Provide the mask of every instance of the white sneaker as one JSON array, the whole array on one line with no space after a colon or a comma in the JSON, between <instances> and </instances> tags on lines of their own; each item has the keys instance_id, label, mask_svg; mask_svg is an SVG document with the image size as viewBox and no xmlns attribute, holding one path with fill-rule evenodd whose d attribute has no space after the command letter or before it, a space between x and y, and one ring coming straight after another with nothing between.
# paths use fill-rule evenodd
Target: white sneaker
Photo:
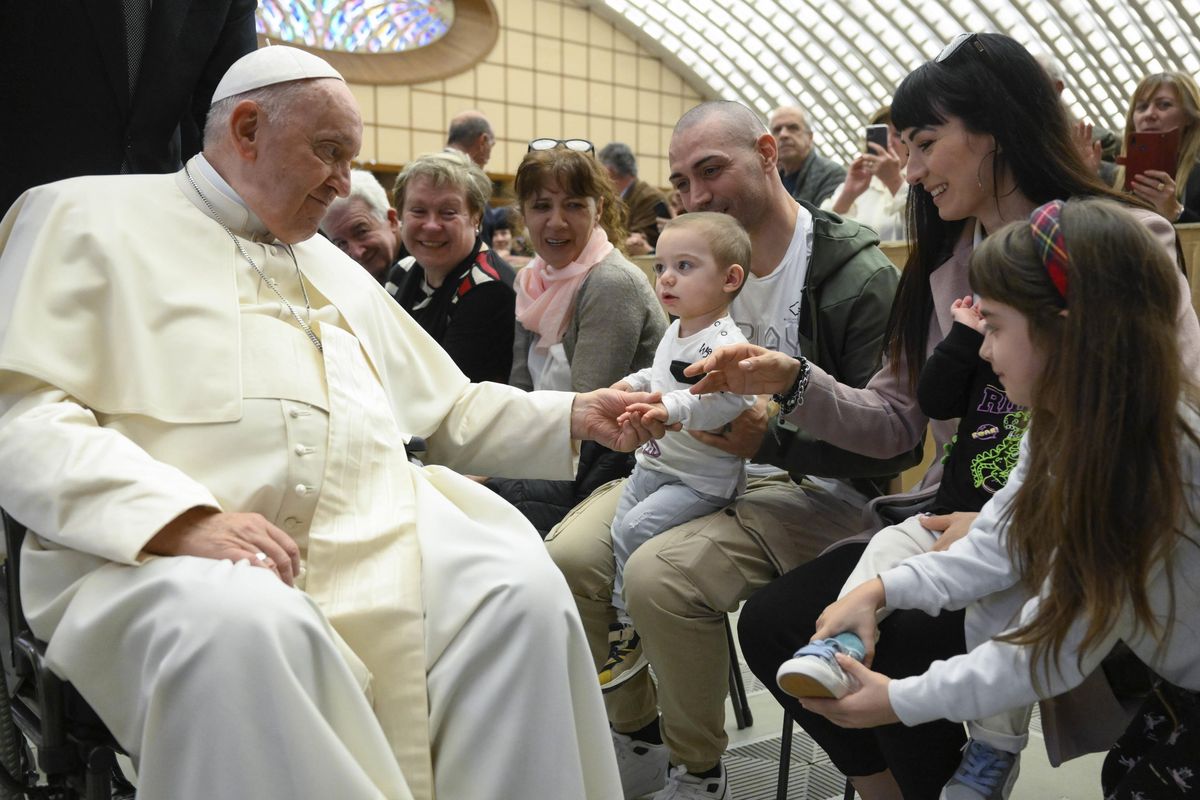
<instances>
[{"instance_id":1,"label":"white sneaker","mask_svg":"<svg viewBox=\"0 0 1200 800\"><path fill-rule=\"evenodd\" d=\"M845 652L833 638L807 644L795 653L795 657L783 663L777 671L777 683L782 690L793 697L830 697L839 699L858 687L857 681L845 673L835 658L836 652Z\"/></svg>"},{"instance_id":2,"label":"white sneaker","mask_svg":"<svg viewBox=\"0 0 1200 800\"><path fill-rule=\"evenodd\" d=\"M1020 753L1012 753L999 750L979 740L969 739L964 749L964 755L957 770L941 792L939 800L1005 800L1010 794L1019 772Z\"/></svg>"},{"instance_id":3,"label":"white sneaker","mask_svg":"<svg viewBox=\"0 0 1200 800\"><path fill-rule=\"evenodd\" d=\"M727 782L727 774L722 765L720 773L717 777L705 778L689 774L686 766L681 765L671 768L666 787L653 796L652 800L732 800L732 795L729 790Z\"/></svg>"},{"instance_id":4,"label":"white sneaker","mask_svg":"<svg viewBox=\"0 0 1200 800\"><path fill-rule=\"evenodd\" d=\"M660 789L666 784L669 761L669 754L665 744L653 744L634 739L630 736L613 731L612 736L625 800L633 800Z\"/></svg>"}]
</instances>

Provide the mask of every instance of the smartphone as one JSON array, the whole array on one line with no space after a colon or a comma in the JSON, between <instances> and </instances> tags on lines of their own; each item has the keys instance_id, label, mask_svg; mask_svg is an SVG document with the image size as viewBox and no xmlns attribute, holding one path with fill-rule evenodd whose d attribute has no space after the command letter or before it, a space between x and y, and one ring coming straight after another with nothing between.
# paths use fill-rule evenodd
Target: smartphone
<instances>
[{"instance_id":1,"label":"smartphone","mask_svg":"<svg viewBox=\"0 0 1200 800\"><path fill-rule=\"evenodd\" d=\"M868 153L875 153L869 146L870 143L875 143L881 146L885 152L888 148L888 126L885 124L866 125L866 141L868 145L864 151Z\"/></svg>"},{"instance_id":2,"label":"smartphone","mask_svg":"<svg viewBox=\"0 0 1200 800\"><path fill-rule=\"evenodd\" d=\"M1125 191L1132 190L1132 178L1149 170L1157 170L1172 175L1176 173L1181 136L1181 129L1177 128L1167 132L1131 132L1124 156L1118 158L1118 163L1123 163L1125 167Z\"/></svg>"}]
</instances>

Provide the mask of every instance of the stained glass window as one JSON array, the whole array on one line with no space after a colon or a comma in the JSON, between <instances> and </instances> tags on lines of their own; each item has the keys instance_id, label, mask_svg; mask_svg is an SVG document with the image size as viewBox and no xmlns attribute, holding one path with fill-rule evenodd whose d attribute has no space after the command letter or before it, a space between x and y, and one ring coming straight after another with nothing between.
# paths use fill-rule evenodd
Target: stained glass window
<instances>
[{"instance_id":1,"label":"stained glass window","mask_svg":"<svg viewBox=\"0 0 1200 800\"><path fill-rule=\"evenodd\" d=\"M426 46L444 37L454 22L454 0L436 0L392 2L374 2L366 0L261 0L257 14L257 31L271 38L326 50L355 53L396 53Z\"/></svg>"}]
</instances>

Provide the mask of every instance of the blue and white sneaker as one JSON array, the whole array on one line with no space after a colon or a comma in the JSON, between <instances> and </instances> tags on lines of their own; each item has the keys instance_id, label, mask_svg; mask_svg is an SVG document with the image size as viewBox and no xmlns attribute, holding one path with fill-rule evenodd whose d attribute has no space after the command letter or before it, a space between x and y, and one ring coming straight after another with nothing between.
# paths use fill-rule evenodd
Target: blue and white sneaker
<instances>
[{"instance_id":1,"label":"blue and white sneaker","mask_svg":"<svg viewBox=\"0 0 1200 800\"><path fill-rule=\"evenodd\" d=\"M846 673L837 662L835 656L839 652L852 657L861 662L864 658L865 650L859 637L853 633L845 632L833 638L812 642L797 650L793 658L783 663L777 672L777 683L782 690L793 697L822 697L839 699L857 688L857 681Z\"/></svg>"},{"instance_id":2,"label":"blue and white sneaker","mask_svg":"<svg viewBox=\"0 0 1200 800\"><path fill-rule=\"evenodd\" d=\"M1004 800L1008 798L1019 772L1020 754L1001 751L977 739L969 739L964 749L963 758L958 768L940 794L940 800Z\"/></svg>"}]
</instances>

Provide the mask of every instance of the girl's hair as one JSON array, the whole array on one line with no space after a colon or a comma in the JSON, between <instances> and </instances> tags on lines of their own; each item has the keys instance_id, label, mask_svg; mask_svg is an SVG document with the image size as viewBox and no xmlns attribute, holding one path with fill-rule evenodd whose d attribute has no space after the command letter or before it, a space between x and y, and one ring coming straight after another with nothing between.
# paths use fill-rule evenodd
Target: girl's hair
<instances>
[{"instance_id":1,"label":"girl's hair","mask_svg":"<svg viewBox=\"0 0 1200 800\"><path fill-rule=\"evenodd\" d=\"M624 205L617 195L608 175L592 153L583 153L560 146L552 149L528 152L518 168L514 183L519 210L534 199L538 191L555 183L567 196L593 198L602 207L599 222L613 246L624 253L627 234L624 223Z\"/></svg>"},{"instance_id":2,"label":"girl's hair","mask_svg":"<svg viewBox=\"0 0 1200 800\"><path fill-rule=\"evenodd\" d=\"M1186 73L1177 71L1151 74L1141 80L1131 96L1129 108L1126 117L1124 147L1128 146L1130 136L1134 131L1133 115L1139 102L1150 100L1160 87L1167 86L1173 88L1186 118L1183 128L1177 170L1174 177L1177 185L1176 195L1178 200L1182 201L1188 177L1200 158L1200 88L1192 77Z\"/></svg>"},{"instance_id":3,"label":"girl's hair","mask_svg":"<svg viewBox=\"0 0 1200 800\"><path fill-rule=\"evenodd\" d=\"M996 147L993 164L994 174L1009 170L1020 193L1036 204L1077 196L1104 196L1122 199L1086 167L1075 144L1067 112L1044 69L1030 53L1012 38L999 34L976 34L981 53L970 40L942 62L929 61L909 74L896 91L891 107L892 121L897 130L946 123L949 117L958 117L969 131L994 137ZM925 359L930 319L934 311L929 275L950 256L968 220L942 221L927 190L914 184L908 194L909 254L887 327L888 356L893 364L906 363L910 386L915 386Z\"/></svg>"},{"instance_id":4,"label":"girl's hair","mask_svg":"<svg viewBox=\"0 0 1200 800\"><path fill-rule=\"evenodd\" d=\"M1162 560L1169 580L1171 555L1185 511L1194 518L1194 509L1185 508L1180 442L1197 436L1181 418L1181 399L1196 408L1196 395L1181 366L1177 318L1181 298L1178 271L1161 246L1141 224L1111 200L1068 200L1059 219L1068 256L1066 300L1057 291L1038 252L1028 221L1013 223L987 239L973 254L969 268L972 289L985 299L1011 306L1027 318L1031 341L1045 356L1045 366L1033 392L1026 477L1008 510L1008 551L1030 593L1045 592L1034 617L1000 640L1033 647L1032 671L1036 683L1039 665L1057 663L1069 629L1082 615L1087 621L1078 656L1102 641L1128 601L1138 622L1152 632L1162 634L1147 597L1149 571Z\"/></svg>"}]
</instances>

